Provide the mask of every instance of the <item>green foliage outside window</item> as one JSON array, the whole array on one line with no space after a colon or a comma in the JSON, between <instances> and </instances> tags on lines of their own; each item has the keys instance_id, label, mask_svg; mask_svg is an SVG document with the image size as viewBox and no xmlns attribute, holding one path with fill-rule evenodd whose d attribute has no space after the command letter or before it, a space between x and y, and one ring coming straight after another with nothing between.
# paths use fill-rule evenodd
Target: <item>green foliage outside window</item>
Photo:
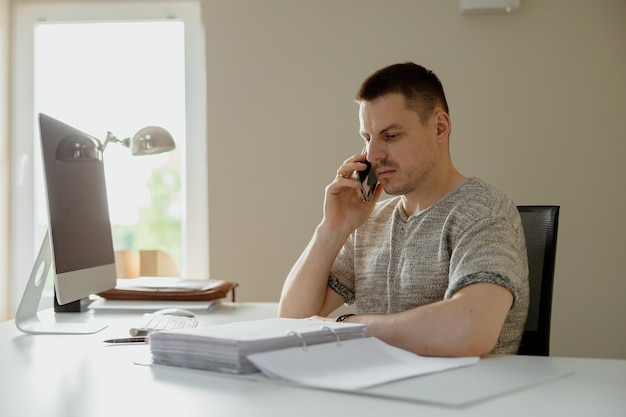
<instances>
[{"instance_id":1,"label":"green foliage outside window","mask_svg":"<svg viewBox=\"0 0 626 417\"><path fill-rule=\"evenodd\" d=\"M115 250L131 250L136 251L157 249L167 252L174 260L179 269L182 264L182 200L181 191L180 168L171 164L167 164L162 168L154 171L147 185L150 193L150 204L141 210L137 223L133 225L112 225L112 231Z\"/></svg>"}]
</instances>

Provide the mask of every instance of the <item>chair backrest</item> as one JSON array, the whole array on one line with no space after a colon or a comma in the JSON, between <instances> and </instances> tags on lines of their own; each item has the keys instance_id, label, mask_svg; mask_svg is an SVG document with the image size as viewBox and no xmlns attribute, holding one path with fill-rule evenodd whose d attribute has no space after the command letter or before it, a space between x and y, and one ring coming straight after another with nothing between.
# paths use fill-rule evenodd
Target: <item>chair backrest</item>
<instances>
[{"instance_id":1,"label":"chair backrest","mask_svg":"<svg viewBox=\"0 0 626 417\"><path fill-rule=\"evenodd\" d=\"M559 206L518 206L524 230L528 255L530 295L530 301L528 317L518 354L523 355L549 356L549 352L552 299L558 228Z\"/></svg>"}]
</instances>

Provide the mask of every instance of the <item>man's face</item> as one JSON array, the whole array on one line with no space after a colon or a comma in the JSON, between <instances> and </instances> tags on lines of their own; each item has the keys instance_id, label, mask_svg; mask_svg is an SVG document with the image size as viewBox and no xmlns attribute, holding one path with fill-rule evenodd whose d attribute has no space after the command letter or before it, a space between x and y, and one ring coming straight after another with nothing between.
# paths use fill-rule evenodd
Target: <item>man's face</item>
<instances>
[{"instance_id":1,"label":"man's face","mask_svg":"<svg viewBox=\"0 0 626 417\"><path fill-rule=\"evenodd\" d=\"M368 159L372 164L380 181L386 193L393 195L407 195L418 191L429 178L438 161L437 125L433 116L423 125L416 111L411 109L406 106L404 97L400 94L388 94L367 102L361 102L359 115L360 121L360 132L366 143Z\"/></svg>"}]
</instances>

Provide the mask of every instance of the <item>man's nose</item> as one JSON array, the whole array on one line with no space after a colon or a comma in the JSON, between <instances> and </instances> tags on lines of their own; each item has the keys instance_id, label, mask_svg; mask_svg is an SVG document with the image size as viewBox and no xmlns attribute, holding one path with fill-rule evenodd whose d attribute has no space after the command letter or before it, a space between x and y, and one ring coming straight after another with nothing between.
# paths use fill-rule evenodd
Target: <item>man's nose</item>
<instances>
[{"instance_id":1,"label":"man's nose","mask_svg":"<svg viewBox=\"0 0 626 417\"><path fill-rule=\"evenodd\" d=\"M372 139L367 143L366 148L367 160L374 164L379 160L384 159L384 149L379 140Z\"/></svg>"}]
</instances>

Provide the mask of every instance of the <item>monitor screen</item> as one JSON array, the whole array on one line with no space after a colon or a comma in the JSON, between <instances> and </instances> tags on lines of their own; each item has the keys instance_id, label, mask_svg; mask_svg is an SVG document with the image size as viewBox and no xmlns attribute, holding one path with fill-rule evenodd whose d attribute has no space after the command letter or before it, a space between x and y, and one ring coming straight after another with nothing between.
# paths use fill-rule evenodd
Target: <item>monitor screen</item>
<instances>
[{"instance_id":1,"label":"monitor screen","mask_svg":"<svg viewBox=\"0 0 626 417\"><path fill-rule=\"evenodd\" d=\"M39 120L41 135L42 151L49 212L49 229L54 270L56 296L59 304L66 304L115 287L116 283L115 261L103 164L98 141L86 134L45 114L39 114Z\"/></svg>"}]
</instances>

